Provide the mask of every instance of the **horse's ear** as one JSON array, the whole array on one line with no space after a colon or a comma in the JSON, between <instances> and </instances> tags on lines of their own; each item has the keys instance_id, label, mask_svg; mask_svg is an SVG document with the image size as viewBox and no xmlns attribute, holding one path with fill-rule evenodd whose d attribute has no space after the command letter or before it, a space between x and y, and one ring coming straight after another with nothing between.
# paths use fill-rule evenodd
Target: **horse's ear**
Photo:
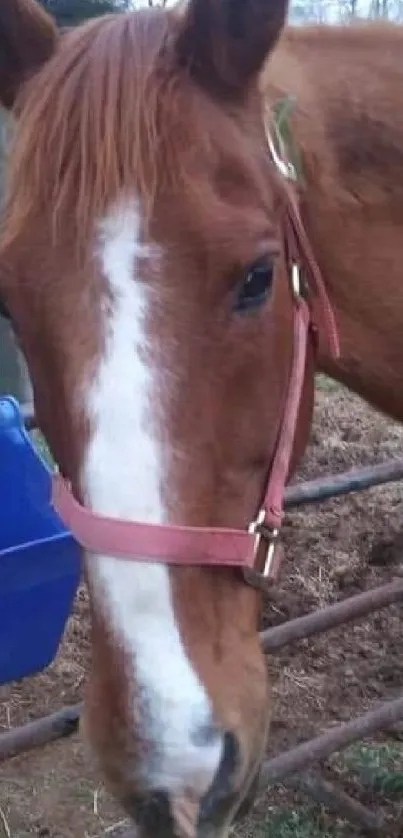
<instances>
[{"instance_id":1,"label":"horse's ear","mask_svg":"<svg viewBox=\"0 0 403 838\"><path fill-rule=\"evenodd\" d=\"M56 25L50 15L34 0L0 0L0 103L8 109L12 108L23 83L31 77L50 57L54 52L58 38Z\"/></svg>"},{"instance_id":2,"label":"horse's ear","mask_svg":"<svg viewBox=\"0 0 403 838\"><path fill-rule=\"evenodd\" d=\"M242 96L254 80L261 69L267 56L273 48L283 28L288 9L288 0L188 0L186 7L180 11L180 30L177 47L180 62L188 67L194 78L213 93L233 98Z\"/></svg>"}]
</instances>

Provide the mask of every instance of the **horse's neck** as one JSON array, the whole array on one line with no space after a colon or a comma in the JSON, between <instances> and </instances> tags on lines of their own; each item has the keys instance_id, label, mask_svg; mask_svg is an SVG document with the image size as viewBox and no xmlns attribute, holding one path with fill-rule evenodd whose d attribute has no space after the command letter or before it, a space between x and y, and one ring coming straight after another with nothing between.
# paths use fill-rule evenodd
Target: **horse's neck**
<instances>
[{"instance_id":1,"label":"horse's neck","mask_svg":"<svg viewBox=\"0 0 403 838\"><path fill-rule=\"evenodd\" d=\"M298 103L292 126L294 140L301 154L306 187L302 208L304 220L335 310L341 336L342 360L336 366L322 359L322 368L383 411L403 422L403 120L402 115L403 91L403 29L391 26L371 27L359 30L304 28L287 32L270 67L269 97L295 93Z\"/></svg>"}]
</instances>

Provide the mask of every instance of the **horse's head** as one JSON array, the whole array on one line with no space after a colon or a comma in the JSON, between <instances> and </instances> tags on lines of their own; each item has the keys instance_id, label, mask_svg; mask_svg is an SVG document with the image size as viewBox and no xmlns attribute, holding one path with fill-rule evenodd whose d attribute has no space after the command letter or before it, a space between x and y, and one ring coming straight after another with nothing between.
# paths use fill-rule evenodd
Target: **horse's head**
<instances>
[{"instance_id":1,"label":"horse's head","mask_svg":"<svg viewBox=\"0 0 403 838\"><path fill-rule=\"evenodd\" d=\"M270 166L258 82L259 72L282 30L287 0L192 0L182 12L151 10L99 19L60 37L31 0L6 0L0 15L0 68L6 67L3 103L9 105L23 79L35 71L17 99L18 132L12 153L8 202L1 250L0 293L10 312L29 365L38 419L63 474L70 479L75 497L97 514L150 524L246 528L257 512L275 447L292 356L292 303L290 287L275 265L284 262L280 193ZM91 600L93 656L86 715L87 731L109 781L146 836L221 833L238 809L256 775L264 751L270 711L265 664L258 638L259 596L236 568L174 565L117 558L100 551L86 555L86 572Z\"/></svg>"}]
</instances>

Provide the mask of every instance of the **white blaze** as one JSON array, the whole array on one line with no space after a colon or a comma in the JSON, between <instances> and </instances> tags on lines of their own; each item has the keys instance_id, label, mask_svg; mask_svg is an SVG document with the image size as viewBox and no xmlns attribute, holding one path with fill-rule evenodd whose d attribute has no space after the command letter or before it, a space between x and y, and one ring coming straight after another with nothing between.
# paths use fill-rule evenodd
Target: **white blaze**
<instances>
[{"instance_id":1,"label":"white blaze","mask_svg":"<svg viewBox=\"0 0 403 838\"><path fill-rule=\"evenodd\" d=\"M155 419L158 396L157 380L158 372L152 365L153 354L147 352L147 312L151 301L150 290L140 273L153 252L141 243L139 206L134 201L115 207L102 222L99 251L103 274L112 297L112 305L106 305L103 312L104 348L95 373L84 392L86 412L90 420L91 432L82 470L82 485L86 502L97 513L151 523L168 523L160 491L164 479L163 464L165 459ZM143 735L157 746L156 765L143 766L146 780L151 786L178 791L186 785L203 794L211 783L218 768L222 747L222 738L218 734L205 744L198 744L194 737L211 724L211 706L209 698L186 654L177 625L173 608L168 571L163 565L126 561L109 556L91 557L88 567L96 598L130 665L129 684L136 680L146 711L143 721Z\"/></svg>"}]
</instances>

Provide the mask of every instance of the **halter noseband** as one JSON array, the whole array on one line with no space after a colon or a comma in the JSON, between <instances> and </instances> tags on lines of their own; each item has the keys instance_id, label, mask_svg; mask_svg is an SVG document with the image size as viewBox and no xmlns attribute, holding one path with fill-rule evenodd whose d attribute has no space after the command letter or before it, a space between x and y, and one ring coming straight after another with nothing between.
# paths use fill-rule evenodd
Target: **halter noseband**
<instances>
[{"instance_id":1,"label":"halter noseband","mask_svg":"<svg viewBox=\"0 0 403 838\"><path fill-rule=\"evenodd\" d=\"M336 358L340 355L337 329L325 286L302 222L298 202L292 182L296 180L295 168L277 153L269 130L267 136L270 154L285 195L283 231L286 263L293 304L293 346L291 366L275 453L260 510L247 529L211 528L149 524L110 518L96 514L77 501L68 482L57 472L52 478L52 502L55 510L78 542L86 551L114 556L128 560L179 565L239 567L244 570L246 581L272 581L276 573L276 548L284 514L284 495L295 439L305 377L307 352L310 339L319 343L329 357ZM0 303L0 312L4 317L9 314ZM304 282L302 286L302 265L304 270Z\"/></svg>"}]
</instances>

